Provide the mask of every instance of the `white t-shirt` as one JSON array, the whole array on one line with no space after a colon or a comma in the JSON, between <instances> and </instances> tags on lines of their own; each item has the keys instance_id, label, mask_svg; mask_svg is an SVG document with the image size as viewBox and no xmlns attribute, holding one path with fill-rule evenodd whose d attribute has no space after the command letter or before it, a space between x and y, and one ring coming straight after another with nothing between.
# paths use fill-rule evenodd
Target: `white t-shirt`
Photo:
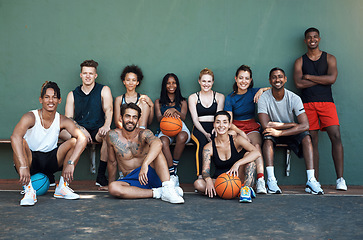
<instances>
[{"instance_id":1,"label":"white t-shirt","mask_svg":"<svg viewBox=\"0 0 363 240\"><path fill-rule=\"evenodd\" d=\"M269 116L271 121L275 122L288 123L295 122L294 116L299 116L300 114L305 112L301 98L297 95L289 90L285 89L285 93L283 98L281 101L277 101L272 94L272 89L264 92L261 96L258 102L258 113L265 113Z\"/></svg>"},{"instance_id":2,"label":"white t-shirt","mask_svg":"<svg viewBox=\"0 0 363 240\"><path fill-rule=\"evenodd\" d=\"M24 139L25 139L31 151L49 152L56 148L57 146L60 129L60 115L57 111L53 122L50 127L46 129L42 126L40 118L37 109L32 111L35 117L35 123L33 127L27 130L26 134L24 135Z\"/></svg>"}]
</instances>

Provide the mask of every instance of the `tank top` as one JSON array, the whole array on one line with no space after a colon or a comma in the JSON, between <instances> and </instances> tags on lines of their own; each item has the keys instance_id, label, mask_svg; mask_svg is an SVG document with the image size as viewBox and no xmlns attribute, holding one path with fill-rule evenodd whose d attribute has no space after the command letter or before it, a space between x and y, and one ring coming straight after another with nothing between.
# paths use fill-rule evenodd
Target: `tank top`
<instances>
[{"instance_id":1,"label":"tank top","mask_svg":"<svg viewBox=\"0 0 363 240\"><path fill-rule=\"evenodd\" d=\"M105 120L105 116L102 105L102 101L101 92L104 86L104 85L96 83L94 87L88 95L84 93L81 89L82 85L78 86L73 92L75 109L74 112L74 120L80 125L84 127L89 130L94 130L98 129L104 125Z\"/></svg>"},{"instance_id":2,"label":"tank top","mask_svg":"<svg viewBox=\"0 0 363 240\"><path fill-rule=\"evenodd\" d=\"M122 95L121 105L126 104L128 104L125 99L125 94ZM138 93L137 94L137 99L135 103L136 104L137 104L141 95Z\"/></svg>"},{"instance_id":3,"label":"tank top","mask_svg":"<svg viewBox=\"0 0 363 240\"><path fill-rule=\"evenodd\" d=\"M201 103L200 96L199 97L199 92L196 92L196 94L198 98L196 106L196 110L198 115L198 117L207 116L214 116L217 111L217 102L215 98L216 93L217 92L213 91L213 101L212 105L208 108L204 107Z\"/></svg>"},{"instance_id":4,"label":"tank top","mask_svg":"<svg viewBox=\"0 0 363 240\"><path fill-rule=\"evenodd\" d=\"M302 89L302 93L301 98L304 103L313 102L334 102L332 96L331 85L323 85L319 84L308 88ZM302 71L304 75L306 74L318 76L327 75L328 68L327 57L327 53L323 51L319 59L313 62L305 53L302 57L303 61L302 67Z\"/></svg>"},{"instance_id":5,"label":"tank top","mask_svg":"<svg viewBox=\"0 0 363 240\"><path fill-rule=\"evenodd\" d=\"M164 113L167 109L174 108L180 112L181 112L181 105L177 106L170 106L163 104L161 104L160 109L162 115L164 115Z\"/></svg>"},{"instance_id":6,"label":"tank top","mask_svg":"<svg viewBox=\"0 0 363 240\"><path fill-rule=\"evenodd\" d=\"M56 148L57 148L58 138L60 130L60 114L56 111L55 117L51 126L47 129L44 128L41 123L40 117L37 110L30 111L34 114L35 118L35 123L33 127L27 130L24 136L24 140L25 139L31 151L49 152Z\"/></svg>"},{"instance_id":7,"label":"tank top","mask_svg":"<svg viewBox=\"0 0 363 240\"><path fill-rule=\"evenodd\" d=\"M234 163L244 157L245 151L244 149L239 152L237 150L234 144L233 137L232 135L229 135L230 146L231 152L231 156L229 159L225 160L221 160L219 157L217 149L215 145L215 139L212 139L212 143L213 155L212 160L215 166L215 172L213 178L217 177L221 174L226 172L232 167Z\"/></svg>"}]
</instances>

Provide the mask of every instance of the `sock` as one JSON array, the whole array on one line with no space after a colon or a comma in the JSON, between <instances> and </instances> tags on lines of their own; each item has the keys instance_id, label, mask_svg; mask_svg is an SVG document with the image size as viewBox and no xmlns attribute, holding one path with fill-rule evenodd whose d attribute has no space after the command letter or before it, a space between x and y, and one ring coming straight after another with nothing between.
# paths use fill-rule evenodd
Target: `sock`
<instances>
[{"instance_id":1,"label":"sock","mask_svg":"<svg viewBox=\"0 0 363 240\"><path fill-rule=\"evenodd\" d=\"M315 179L314 173L315 175L315 170L313 169L309 169L311 170L306 170L307 174L307 178L308 180L313 179Z\"/></svg>"},{"instance_id":2,"label":"sock","mask_svg":"<svg viewBox=\"0 0 363 240\"><path fill-rule=\"evenodd\" d=\"M105 162L101 160L100 161L98 169L98 175L105 175L106 170L107 166L107 162Z\"/></svg>"},{"instance_id":3,"label":"sock","mask_svg":"<svg viewBox=\"0 0 363 240\"><path fill-rule=\"evenodd\" d=\"M179 160L173 160L174 173L176 174L177 173L177 169L179 162Z\"/></svg>"},{"instance_id":4,"label":"sock","mask_svg":"<svg viewBox=\"0 0 363 240\"><path fill-rule=\"evenodd\" d=\"M267 168L266 166L267 177L268 175L268 180L273 181L271 180L276 180L274 173L274 166L268 166Z\"/></svg>"},{"instance_id":5,"label":"sock","mask_svg":"<svg viewBox=\"0 0 363 240\"><path fill-rule=\"evenodd\" d=\"M261 178L264 179L264 174L262 173L258 173L257 175L257 179Z\"/></svg>"},{"instance_id":6,"label":"sock","mask_svg":"<svg viewBox=\"0 0 363 240\"><path fill-rule=\"evenodd\" d=\"M60 178L60 180L58 186L62 186L64 183L64 179L62 175Z\"/></svg>"},{"instance_id":7,"label":"sock","mask_svg":"<svg viewBox=\"0 0 363 240\"><path fill-rule=\"evenodd\" d=\"M170 166L172 167L169 167L169 171L170 175L175 175L175 170L174 166Z\"/></svg>"}]
</instances>

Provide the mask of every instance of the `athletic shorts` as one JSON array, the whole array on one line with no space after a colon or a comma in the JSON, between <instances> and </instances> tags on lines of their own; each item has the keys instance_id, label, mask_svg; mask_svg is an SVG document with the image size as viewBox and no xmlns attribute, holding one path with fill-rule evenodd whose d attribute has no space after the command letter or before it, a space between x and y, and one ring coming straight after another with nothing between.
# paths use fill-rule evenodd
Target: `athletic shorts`
<instances>
[{"instance_id":1,"label":"athletic shorts","mask_svg":"<svg viewBox=\"0 0 363 240\"><path fill-rule=\"evenodd\" d=\"M148 183L145 185L141 185L141 183L139 181L139 175L141 167L139 167L135 169L130 173L124 177L120 179L116 180L126 182L130 184L130 186L134 186L139 188L148 189L157 188L162 186L161 180L160 179L156 172L153 168L149 166L148 169L147 178L148 176Z\"/></svg>"},{"instance_id":2,"label":"athletic shorts","mask_svg":"<svg viewBox=\"0 0 363 240\"><path fill-rule=\"evenodd\" d=\"M305 131L301 133L296 135L279 137L275 137L268 135L269 136L264 136L264 140L272 140L274 144L274 146L277 144L287 144L289 149L290 149L295 152L295 153L299 158L303 158L302 140L307 136L311 137L308 131Z\"/></svg>"},{"instance_id":3,"label":"athletic shorts","mask_svg":"<svg viewBox=\"0 0 363 240\"><path fill-rule=\"evenodd\" d=\"M97 134L99 129L92 130L88 129L86 129L89 133L91 136L93 142L98 142L95 138Z\"/></svg>"},{"instance_id":4,"label":"athletic shorts","mask_svg":"<svg viewBox=\"0 0 363 240\"><path fill-rule=\"evenodd\" d=\"M249 134L251 132L260 132L260 124L255 121L255 119L252 119L244 121L237 120L233 120L233 124L238 128L243 131L247 134Z\"/></svg>"},{"instance_id":5,"label":"athletic shorts","mask_svg":"<svg viewBox=\"0 0 363 240\"><path fill-rule=\"evenodd\" d=\"M309 122L310 127L309 130L319 130L323 131L327 130L325 128L330 126L339 125L339 121L337 113L335 104L332 102L310 102L308 103L304 103L305 112L306 112Z\"/></svg>"},{"instance_id":6,"label":"athletic shorts","mask_svg":"<svg viewBox=\"0 0 363 240\"><path fill-rule=\"evenodd\" d=\"M184 122L182 120L182 130L180 131L183 131L187 133L188 137L186 142L184 143L188 143L190 140L191 135L189 130ZM170 137L162 133L162 131L160 131L159 135L158 133L158 138L161 138L163 136L167 137L169 140L171 145L174 142L175 138L176 137Z\"/></svg>"},{"instance_id":7,"label":"athletic shorts","mask_svg":"<svg viewBox=\"0 0 363 240\"><path fill-rule=\"evenodd\" d=\"M62 166L60 167L58 166L57 155L58 147L53 150L49 152L46 152L32 151L32 162L30 168L30 174L33 175L40 172L43 173L48 176L49 175L53 174L58 171L62 171Z\"/></svg>"}]
</instances>

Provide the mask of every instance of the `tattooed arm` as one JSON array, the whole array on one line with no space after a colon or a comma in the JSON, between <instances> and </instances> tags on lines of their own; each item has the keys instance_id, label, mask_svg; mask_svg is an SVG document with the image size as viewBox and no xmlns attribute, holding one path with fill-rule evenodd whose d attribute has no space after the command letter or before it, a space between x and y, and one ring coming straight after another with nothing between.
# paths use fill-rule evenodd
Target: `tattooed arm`
<instances>
[{"instance_id":1,"label":"tattooed arm","mask_svg":"<svg viewBox=\"0 0 363 240\"><path fill-rule=\"evenodd\" d=\"M109 183L110 183L116 180L117 168L117 164L115 151L113 145L116 138L117 140L118 136L118 135L116 131L114 130L112 130L108 132L106 136L107 147L108 155L108 161L107 168L109 176Z\"/></svg>"},{"instance_id":2,"label":"tattooed arm","mask_svg":"<svg viewBox=\"0 0 363 240\"><path fill-rule=\"evenodd\" d=\"M139 180L142 185L146 185L148 181L147 174L150 163L154 161L161 152L162 150L162 143L150 130L146 129L140 132L140 144L144 144L146 142L149 146L149 150L147 154L142 163L139 176Z\"/></svg>"},{"instance_id":3,"label":"tattooed arm","mask_svg":"<svg viewBox=\"0 0 363 240\"><path fill-rule=\"evenodd\" d=\"M210 170L211 158L213 154L212 145L212 144L210 141L203 149L203 161L202 176L206 183L206 187L205 194L206 195L212 198L217 195L215 190L213 181L211 177L210 176Z\"/></svg>"}]
</instances>

